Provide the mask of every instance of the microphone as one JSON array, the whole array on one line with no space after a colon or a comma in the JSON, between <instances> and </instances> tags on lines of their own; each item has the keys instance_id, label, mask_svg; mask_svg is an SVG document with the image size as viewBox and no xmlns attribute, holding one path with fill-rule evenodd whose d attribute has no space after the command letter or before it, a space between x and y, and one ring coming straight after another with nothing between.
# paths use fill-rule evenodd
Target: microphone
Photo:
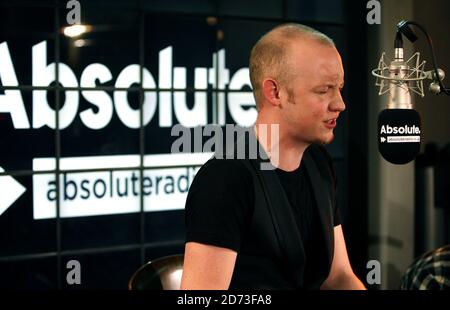
<instances>
[{"instance_id":1,"label":"microphone","mask_svg":"<svg viewBox=\"0 0 450 310\"><path fill-rule=\"evenodd\" d=\"M371 72L377 78L376 85L380 87L379 96L389 92L389 96L386 108L380 112L378 119L378 148L383 158L394 164L405 164L415 159L420 150L421 138L421 121L419 113L414 108L412 98L414 92L424 98L423 80L427 79L432 80L429 86L429 90L436 95L443 94L450 95L450 89L445 87L442 81L445 76L444 71L438 68L431 38L422 25L412 21L402 21L398 23L394 46L395 57L393 61L388 61L388 66L385 60L385 52L382 53L378 67ZM424 72L425 61L420 62L420 53L417 52L405 62L403 55L403 48L402 33L412 42L416 41L417 37L408 25L413 25L419 28L426 36L432 57L433 70Z\"/></svg>"},{"instance_id":2,"label":"microphone","mask_svg":"<svg viewBox=\"0 0 450 310\"><path fill-rule=\"evenodd\" d=\"M382 110L378 117L378 149L384 159L393 164L405 164L413 160L417 155L420 150L421 138L421 121L419 113L413 109L412 92L408 79L410 76L411 70L407 60L406 63L403 58L403 47L401 34L398 31L395 41L395 59L391 61L388 69L389 75L389 97L386 109Z\"/></svg>"},{"instance_id":3,"label":"microphone","mask_svg":"<svg viewBox=\"0 0 450 310\"><path fill-rule=\"evenodd\" d=\"M419 113L415 109L389 108L381 111L378 117L378 146L380 154L389 162L395 164L405 164L415 159L420 150L421 138L421 121Z\"/></svg>"}]
</instances>

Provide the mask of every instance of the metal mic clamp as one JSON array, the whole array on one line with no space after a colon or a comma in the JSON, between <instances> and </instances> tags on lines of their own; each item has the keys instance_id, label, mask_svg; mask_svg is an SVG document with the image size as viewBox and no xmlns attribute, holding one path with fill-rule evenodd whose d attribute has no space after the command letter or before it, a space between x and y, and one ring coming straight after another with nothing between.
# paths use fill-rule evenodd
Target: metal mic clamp
<instances>
[{"instance_id":1,"label":"metal mic clamp","mask_svg":"<svg viewBox=\"0 0 450 310\"><path fill-rule=\"evenodd\" d=\"M440 94L442 89L440 85L439 80L442 81L445 77L445 73L442 69L438 68L438 75L435 74L437 73L433 70L427 71L427 78L432 80L432 81L429 86L429 91L433 93L434 94Z\"/></svg>"}]
</instances>

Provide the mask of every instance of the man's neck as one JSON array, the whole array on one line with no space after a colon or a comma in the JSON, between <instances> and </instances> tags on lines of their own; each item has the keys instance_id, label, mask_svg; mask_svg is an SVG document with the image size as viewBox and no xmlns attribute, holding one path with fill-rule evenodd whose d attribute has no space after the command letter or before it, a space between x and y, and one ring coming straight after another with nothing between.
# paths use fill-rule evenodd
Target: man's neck
<instances>
[{"instance_id":1,"label":"man's neck","mask_svg":"<svg viewBox=\"0 0 450 310\"><path fill-rule=\"evenodd\" d=\"M255 133L259 142L269 157L272 164L273 165L278 168L285 171L292 171L298 168L301 162L303 154L309 144L305 143L299 143L291 138L289 134L282 124L278 125L279 122L274 122L274 120L265 120L259 117L258 118L255 124Z\"/></svg>"}]
</instances>

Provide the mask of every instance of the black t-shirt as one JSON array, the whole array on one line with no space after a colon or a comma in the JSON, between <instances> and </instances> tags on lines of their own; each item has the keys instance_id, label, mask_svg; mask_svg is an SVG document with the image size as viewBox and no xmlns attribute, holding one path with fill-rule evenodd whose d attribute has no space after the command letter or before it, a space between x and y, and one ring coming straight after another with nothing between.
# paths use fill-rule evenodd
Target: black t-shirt
<instances>
[{"instance_id":1,"label":"black t-shirt","mask_svg":"<svg viewBox=\"0 0 450 310\"><path fill-rule=\"evenodd\" d=\"M199 172L192 183L186 203L186 242L193 241L231 249L239 253L245 229L250 224L254 202L253 181L250 173L240 160L224 160L211 160ZM304 284L305 288L314 276L314 271L322 267L315 265L323 260L317 259L319 242L324 242L319 238L321 226L312 188L306 171L301 164L296 170L289 172L278 169L275 170L278 177L291 205L297 227L303 242L306 258ZM335 203L334 226L338 225L342 222ZM331 160L328 161L333 175L333 181L336 186L336 179Z\"/></svg>"}]
</instances>

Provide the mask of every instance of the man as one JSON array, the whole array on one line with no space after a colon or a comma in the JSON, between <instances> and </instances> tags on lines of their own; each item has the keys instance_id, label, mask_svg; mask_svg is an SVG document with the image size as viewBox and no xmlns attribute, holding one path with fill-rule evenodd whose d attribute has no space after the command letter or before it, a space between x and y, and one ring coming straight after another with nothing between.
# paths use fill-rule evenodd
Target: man
<instances>
[{"instance_id":1,"label":"man","mask_svg":"<svg viewBox=\"0 0 450 310\"><path fill-rule=\"evenodd\" d=\"M258 113L254 131L258 141L275 167L276 171L260 171L253 169L243 160L224 160L212 159L201 168L191 186L186 205L187 239L181 289L227 289L231 288L280 289L298 288L319 289L365 289L363 284L354 274L349 262L339 216L335 203L335 178L331 160L322 146L333 141L333 130L339 115L346 108L340 93L344 83L344 73L340 56L331 39L309 27L297 24L286 24L277 27L262 37L252 49L250 59L250 76ZM274 142L270 130L277 130L278 138ZM261 130L263 124L268 125L269 132ZM327 188L324 184L334 184ZM319 175L327 180L321 181Z\"/></svg>"}]
</instances>

